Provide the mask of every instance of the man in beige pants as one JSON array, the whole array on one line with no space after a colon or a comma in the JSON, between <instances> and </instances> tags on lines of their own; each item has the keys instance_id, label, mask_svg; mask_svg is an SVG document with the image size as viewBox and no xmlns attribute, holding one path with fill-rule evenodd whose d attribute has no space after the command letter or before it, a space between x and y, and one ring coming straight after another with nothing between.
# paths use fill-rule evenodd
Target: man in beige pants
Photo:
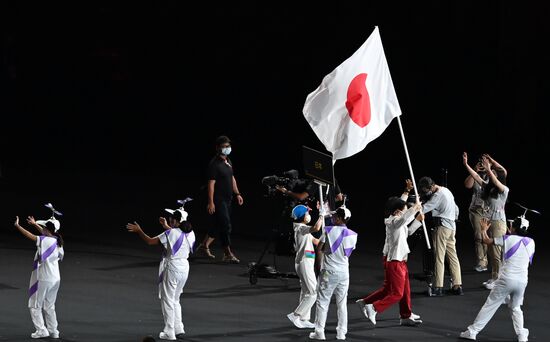
<instances>
[{"instance_id":1,"label":"man in beige pants","mask_svg":"<svg viewBox=\"0 0 550 342\"><path fill-rule=\"evenodd\" d=\"M450 293L457 295L463 295L460 264L456 250L456 242L455 238L456 224L455 222L458 217L458 208L454 201L454 197L450 191L445 187L435 184L431 178L427 177L422 177L419 182L419 189L425 197L430 198L423 204L423 214L432 211L432 216L436 224L433 234L433 243L435 264L434 267L434 280L432 294L433 296L443 296L443 287L445 260L445 256L447 256L449 263L453 286Z\"/></svg>"}]
</instances>

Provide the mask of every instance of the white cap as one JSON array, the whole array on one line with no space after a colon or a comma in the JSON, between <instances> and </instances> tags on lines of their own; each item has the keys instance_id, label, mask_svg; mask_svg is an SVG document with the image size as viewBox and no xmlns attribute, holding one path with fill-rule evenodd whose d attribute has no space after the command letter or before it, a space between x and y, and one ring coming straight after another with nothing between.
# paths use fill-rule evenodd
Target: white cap
<instances>
[{"instance_id":1,"label":"white cap","mask_svg":"<svg viewBox=\"0 0 550 342\"><path fill-rule=\"evenodd\" d=\"M168 213L173 214L177 211L179 211L181 215L180 223L186 221L188 217L188 213L184 210L184 206L186 202L188 202L192 200L192 198L187 197L186 199L182 200L178 200L177 203L181 205L181 207L177 209L165 209L165 211L170 212Z\"/></svg>"},{"instance_id":2,"label":"white cap","mask_svg":"<svg viewBox=\"0 0 550 342\"><path fill-rule=\"evenodd\" d=\"M165 209L165 211L170 212L168 213L173 214L177 211L179 211L181 215L180 223L187 220L188 214L183 208L179 208L181 209Z\"/></svg>"},{"instance_id":3,"label":"white cap","mask_svg":"<svg viewBox=\"0 0 550 342\"><path fill-rule=\"evenodd\" d=\"M45 206L46 207L52 210L52 215L50 219L46 220L37 220L36 223L41 226L46 227L46 224L49 222L53 223L54 227L54 232L57 232L60 228L60 221L56 219L55 215L63 216L61 215L64 215L60 212L54 209L53 205L50 203L46 203Z\"/></svg>"},{"instance_id":4,"label":"white cap","mask_svg":"<svg viewBox=\"0 0 550 342\"><path fill-rule=\"evenodd\" d=\"M47 220L37 220L36 223L41 226L46 227L46 224L49 222L53 223L54 227L54 232L57 232L60 228L60 221L55 218L56 217L53 217Z\"/></svg>"},{"instance_id":5,"label":"white cap","mask_svg":"<svg viewBox=\"0 0 550 342\"><path fill-rule=\"evenodd\" d=\"M342 206L338 209L343 209L345 213L345 217L344 217L346 220L350 218L351 216L351 211L344 206Z\"/></svg>"}]
</instances>

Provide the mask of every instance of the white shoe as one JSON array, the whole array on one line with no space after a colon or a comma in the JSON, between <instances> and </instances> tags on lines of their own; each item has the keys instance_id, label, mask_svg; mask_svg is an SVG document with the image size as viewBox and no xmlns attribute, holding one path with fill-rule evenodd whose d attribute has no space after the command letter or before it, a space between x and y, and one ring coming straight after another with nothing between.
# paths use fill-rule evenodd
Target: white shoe
<instances>
[{"instance_id":1,"label":"white shoe","mask_svg":"<svg viewBox=\"0 0 550 342\"><path fill-rule=\"evenodd\" d=\"M495 284L495 280L491 279L489 279L489 280L483 283L483 286L487 289L492 290L494 288Z\"/></svg>"},{"instance_id":2,"label":"white shoe","mask_svg":"<svg viewBox=\"0 0 550 342\"><path fill-rule=\"evenodd\" d=\"M486 267L478 265L474 267L474 270L478 272L483 272L488 270L489 269L485 266Z\"/></svg>"},{"instance_id":3,"label":"white shoe","mask_svg":"<svg viewBox=\"0 0 550 342\"><path fill-rule=\"evenodd\" d=\"M307 320L300 320L300 323L306 328L313 329L315 328L315 324Z\"/></svg>"},{"instance_id":4,"label":"white shoe","mask_svg":"<svg viewBox=\"0 0 550 342\"><path fill-rule=\"evenodd\" d=\"M527 342L528 340L529 330L527 329L522 329L525 331L522 334L518 335L518 342Z\"/></svg>"},{"instance_id":5,"label":"white shoe","mask_svg":"<svg viewBox=\"0 0 550 342\"><path fill-rule=\"evenodd\" d=\"M311 332L309 335L309 339L318 340L326 340L324 333L320 333L316 331L315 332Z\"/></svg>"},{"instance_id":6,"label":"white shoe","mask_svg":"<svg viewBox=\"0 0 550 342\"><path fill-rule=\"evenodd\" d=\"M356 301L356 303L358 306L361 312L365 317L366 318L368 318L368 315L366 310L366 306L365 302L361 299L360 299Z\"/></svg>"},{"instance_id":7,"label":"white shoe","mask_svg":"<svg viewBox=\"0 0 550 342\"><path fill-rule=\"evenodd\" d=\"M159 334L159 338L162 340L176 340L176 337L175 336L171 336L167 334L164 332L160 332Z\"/></svg>"},{"instance_id":8,"label":"white shoe","mask_svg":"<svg viewBox=\"0 0 550 342\"><path fill-rule=\"evenodd\" d=\"M365 310L367 313L367 317L375 326L376 324L376 318L375 318L377 313L373 305L372 304L369 304L365 305Z\"/></svg>"},{"instance_id":9,"label":"white shoe","mask_svg":"<svg viewBox=\"0 0 550 342\"><path fill-rule=\"evenodd\" d=\"M412 318L412 314L410 317L405 319L401 318L400 321L400 325L403 326L416 326L422 324L422 320Z\"/></svg>"},{"instance_id":10,"label":"white shoe","mask_svg":"<svg viewBox=\"0 0 550 342\"><path fill-rule=\"evenodd\" d=\"M50 338L57 339L59 339L59 331L54 331L56 332L49 332Z\"/></svg>"},{"instance_id":11,"label":"white shoe","mask_svg":"<svg viewBox=\"0 0 550 342\"><path fill-rule=\"evenodd\" d=\"M299 316L294 314L293 312L289 314L288 313L287 317L297 328L301 329L306 328L302 323L302 322Z\"/></svg>"},{"instance_id":12,"label":"white shoe","mask_svg":"<svg viewBox=\"0 0 550 342\"><path fill-rule=\"evenodd\" d=\"M468 328L467 330L460 333L460 338L472 340L476 340L476 336L477 334L472 333Z\"/></svg>"},{"instance_id":13,"label":"white shoe","mask_svg":"<svg viewBox=\"0 0 550 342\"><path fill-rule=\"evenodd\" d=\"M50 336L48 331L45 329L43 330L38 330L31 334L31 338L36 339L40 338L49 337Z\"/></svg>"},{"instance_id":14,"label":"white shoe","mask_svg":"<svg viewBox=\"0 0 550 342\"><path fill-rule=\"evenodd\" d=\"M412 319L416 320L420 320L421 316L420 318L420 315L417 315L411 312L411 314L409 318Z\"/></svg>"},{"instance_id":15,"label":"white shoe","mask_svg":"<svg viewBox=\"0 0 550 342\"><path fill-rule=\"evenodd\" d=\"M339 340L345 340L346 338L345 333L340 332L339 328L337 326L336 331L336 339Z\"/></svg>"}]
</instances>

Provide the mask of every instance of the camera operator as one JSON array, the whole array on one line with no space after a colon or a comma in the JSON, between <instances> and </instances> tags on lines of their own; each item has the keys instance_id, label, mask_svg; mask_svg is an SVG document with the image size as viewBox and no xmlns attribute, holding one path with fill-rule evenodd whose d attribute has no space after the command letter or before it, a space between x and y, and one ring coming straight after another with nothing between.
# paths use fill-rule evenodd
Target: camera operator
<instances>
[{"instance_id":1,"label":"camera operator","mask_svg":"<svg viewBox=\"0 0 550 342\"><path fill-rule=\"evenodd\" d=\"M310 180L299 178L299 174L297 170L289 170L284 172L282 176L273 175L264 177L261 183L267 186L267 193L265 197L271 200L269 207L273 218L276 223L278 236L277 238L276 251L277 255L293 255L294 251L293 230L291 212L294 207L300 204L308 205Z\"/></svg>"}]
</instances>

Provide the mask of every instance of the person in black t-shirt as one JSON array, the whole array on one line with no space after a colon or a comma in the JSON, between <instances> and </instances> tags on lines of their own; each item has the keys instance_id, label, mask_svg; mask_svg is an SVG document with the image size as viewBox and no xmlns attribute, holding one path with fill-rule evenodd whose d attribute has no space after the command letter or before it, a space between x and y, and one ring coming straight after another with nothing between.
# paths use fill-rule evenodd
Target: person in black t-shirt
<instances>
[{"instance_id":1,"label":"person in black t-shirt","mask_svg":"<svg viewBox=\"0 0 550 342\"><path fill-rule=\"evenodd\" d=\"M216 139L216 148L217 154L209 163L207 174L208 178L208 199L207 212L212 216L213 220L212 224L202 243L198 246L198 251L210 258L214 259L215 257L211 252L209 247L218 234L225 252L222 261L232 263L239 263L240 261L233 253L231 249L231 241L230 236L232 228L231 223L231 202L234 195L239 205L243 205L243 198L239 192L236 179L233 174L233 166L228 157L231 151L231 140L226 136L221 136Z\"/></svg>"}]
</instances>

